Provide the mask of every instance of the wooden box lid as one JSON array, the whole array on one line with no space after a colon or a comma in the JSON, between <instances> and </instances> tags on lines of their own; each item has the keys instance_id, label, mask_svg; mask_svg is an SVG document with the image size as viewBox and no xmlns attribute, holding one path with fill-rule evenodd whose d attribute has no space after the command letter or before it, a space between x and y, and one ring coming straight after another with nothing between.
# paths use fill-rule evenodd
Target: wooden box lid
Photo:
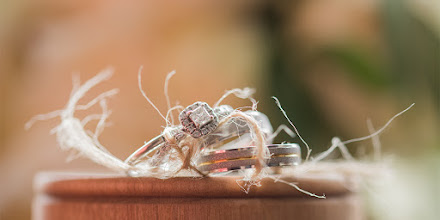
<instances>
[{"instance_id":1,"label":"wooden box lid","mask_svg":"<svg viewBox=\"0 0 440 220\"><path fill-rule=\"evenodd\" d=\"M179 177L168 179L160 179L143 177L133 178L115 174L56 172L44 172L36 175L34 183L35 195L33 206L33 219L37 220L42 219L173 219L177 218L188 219L240 219L244 218L261 219L287 218L292 219L362 219L361 204L360 200L356 194L349 191L346 186L346 180L340 176L303 177L294 179L283 179L290 182L294 182L303 189L319 195L325 194L327 199L320 199L308 196L285 184L267 178L262 180L260 187L252 186L247 194L237 183L241 178L232 176L202 178L186 177Z\"/></svg>"}]
</instances>

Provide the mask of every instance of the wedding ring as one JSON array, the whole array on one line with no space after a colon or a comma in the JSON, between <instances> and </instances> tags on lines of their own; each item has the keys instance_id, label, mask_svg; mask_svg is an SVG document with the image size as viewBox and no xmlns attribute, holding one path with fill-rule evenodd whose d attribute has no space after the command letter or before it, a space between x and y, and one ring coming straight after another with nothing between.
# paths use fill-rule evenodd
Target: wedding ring
<instances>
[{"instance_id":1,"label":"wedding ring","mask_svg":"<svg viewBox=\"0 0 440 220\"><path fill-rule=\"evenodd\" d=\"M216 114L214 111L207 103L201 102L196 102L187 107L180 113L179 117L181 124L173 128L168 129L169 135L175 138L177 142L184 138L188 134L195 138L199 138L205 136L213 131L217 128L219 120L225 115L229 114L233 111L232 107L224 106L216 110ZM127 158L125 162L130 165L134 165L140 161L144 157L166 145L167 141L164 133L147 142Z\"/></svg>"},{"instance_id":2,"label":"wedding ring","mask_svg":"<svg viewBox=\"0 0 440 220\"><path fill-rule=\"evenodd\" d=\"M230 114L234 109L228 105L222 105L213 109L207 104L203 102L197 102L185 108L180 114L179 117L181 125L169 128L163 133L159 135L147 142L128 157L125 162L130 165L135 165L138 163L145 157L153 154L153 152L164 154L169 148L165 132L179 143L186 135L190 135L195 138L204 138L201 142L203 146L197 146L203 149L208 146L223 145L225 141L236 137L240 137L250 132L249 128L243 121L232 119L231 123L226 123L218 129L218 123ZM268 118L263 113L255 111L247 111L244 113L253 117L261 126L262 130L266 137L272 134L273 130ZM161 159L159 157L154 163L160 163ZM242 137L240 141L246 141L246 137ZM232 141L228 144L230 145L238 141Z\"/></svg>"},{"instance_id":3,"label":"wedding ring","mask_svg":"<svg viewBox=\"0 0 440 220\"><path fill-rule=\"evenodd\" d=\"M254 168L256 164L257 160L255 153L256 147L246 147L244 148L238 148L234 149L213 151L200 157L197 162L199 170L203 172L216 173L243 169ZM301 164L301 153L299 145L291 143L292 144L272 144L267 146L270 152L271 156L266 162L266 166L272 167L295 166Z\"/></svg>"}]
</instances>

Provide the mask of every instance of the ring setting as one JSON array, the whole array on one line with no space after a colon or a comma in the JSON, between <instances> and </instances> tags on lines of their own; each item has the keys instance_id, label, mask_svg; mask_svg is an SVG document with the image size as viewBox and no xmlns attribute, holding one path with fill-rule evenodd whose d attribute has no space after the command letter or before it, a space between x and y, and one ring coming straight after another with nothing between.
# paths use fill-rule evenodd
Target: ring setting
<instances>
[{"instance_id":1,"label":"ring setting","mask_svg":"<svg viewBox=\"0 0 440 220\"><path fill-rule=\"evenodd\" d=\"M155 152L155 156L153 160L149 161L150 165L157 166L161 164L164 157L170 149L170 137L177 144L188 135L196 139L204 138L200 141L201 146L196 146L201 152L201 156L195 161L199 170L203 172L212 173L217 173L243 169L254 168L257 163L256 153L256 147L248 147L251 140L251 128L239 120L233 119L228 123L219 126L219 122L225 118L235 110L230 105L223 105L212 108L205 102L196 102L181 111L179 115L180 125L166 128L163 133L147 142L128 157L125 162L130 165L135 165L141 162L144 157L151 155ZM268 143L265 143L270 152L271 156L265 163L268 167L277 167L298 165L301 161L301 153L298 144L270 144L272 140L268 140ZM273 129L267 116L260 112L256 111L246 111L244 113L252 117L258 122L260 127L266 138L272 135Z\"/></svg>"},{"instance_id":2,"label":"ring setting","mask_svg":"<svg viewBox=\"0 0 440 220\"><path fill-rule=\"evenodd\" d=\"M179 118L185 132L189 133L193 138L199 138L208 134L215 130L217 128L219 121L217 116L212 109L207 103L203 102L197 102L187 107L180 113Z\"/></svg>"}]
</instances>

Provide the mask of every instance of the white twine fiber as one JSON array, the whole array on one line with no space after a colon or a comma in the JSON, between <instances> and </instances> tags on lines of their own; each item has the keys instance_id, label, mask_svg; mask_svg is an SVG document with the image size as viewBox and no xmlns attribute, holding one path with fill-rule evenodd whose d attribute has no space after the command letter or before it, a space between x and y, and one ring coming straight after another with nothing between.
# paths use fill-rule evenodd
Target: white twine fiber
<instances>
[{"instance_id":1,"label":"white twine fiber","mask_svg":"<svg viewBox=\"0 0 440 220\"><path fill-rule=\"evenodd\" d=\"M325 195L317 195L299 188L295 183L285 181L282 177L296 177L304 175L319 175L333 173L349 178L366 179L373 176L386 175L389 171L386 165L386 161L381 158L378 136L394 119L409 110L414 104L394 116L381 128L375 131L370 121L368 127L371 134L367 136L343 141L336 137L332 138L332 145L325 151L318 154L312 159L311 154L311 149L287 115L277 98L273 96L277 105L295 132L291 131L287 126L281 125L271 136L266 139L257 121L253 118L239 110L246 107L239 108L219 122L219 126L234 120L242 120L249 126L252 138L249 144L256 146L257 163L254 170L242 172L243 178L237 182L244 192L248 192L251 186L260 186L261 179L270 178L277 182L285 183L304 193L317 198L325 198ZM167 114L163 115L148 97L142 88L141 79L142 66L138 74L139 89L144 97L155 109L164 120L166 125L163 134L167 140L169 149L162 159L165 163L153 167L151 161L159 160L154 156L146 159L142 162L133 166L126 163L113 155L99 142L98 137L102 133L111 111L107 107L107 99L119 92L116 88L102 93L87 103L82 105L78 102L84 97L88 91L101 82L110 78L113 73L113 68L107 68L81 85L78 78L74 78L74 83L72 92L66 106L62 109L45 114L37 115L26 123L25 128L29 129L36 121L60 117L61 123L50 132L56 134L59 145L61 149L73 152L72 158L80 156L90 159L94 162L117 172L134 174L138 176L149 176L159 178L168 178L176 176L183 171L194 175L205 176L206 174L198 170L194 162L200 154L201 139L196 139L188 135L182 141L176 141L174 136L169 133L176 124L172 112L176 110L180 111L184 108L179 105L171 106L168 94L168 84L175 71L170 72L165 79L164 92L168 108ZM271 157L266 144L283 130L292 137L296 134L307 149L307 155L304 163L289 169L284 169L282 173L277 175L270 175L265 162ZM356 160L349 152L346 145L368 139L373 139L374 160L370 161ZM252 103L251 110L257 110L257 101L251 97L255 90L248 88L234 89L228 91L212 106L217 108L230 94L242 99L249 99ZM98 103L102 110L102 114L92 114L80 119L75 116L75 111L88 109ZM341 152L343 160L328 160L329 155L337 149ZM93 120L99 120L94 132L85 130L85 125Z\"/></svg>"}]
</instances>

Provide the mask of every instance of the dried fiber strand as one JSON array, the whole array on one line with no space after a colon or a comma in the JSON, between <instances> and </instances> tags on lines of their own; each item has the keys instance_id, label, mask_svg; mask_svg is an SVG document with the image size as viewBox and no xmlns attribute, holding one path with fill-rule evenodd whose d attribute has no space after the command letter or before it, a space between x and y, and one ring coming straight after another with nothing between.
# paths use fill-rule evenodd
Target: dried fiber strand
<instances>
[{"instance_id":1,"label":"dried fiber strand","mask_svg":"<svg viewBox=\"0 0 440 220\"><path fill-rule=\"evenodd\" d=\"M306 174L325 175L330 173L342 175L346 178L351 177L356 177L362 179L366 179L369 177L376 177L381 174L387 174L388 170L385 163L379 163L376 156L374 163L368 163L360 161L355 161L345 145L351 143L376 137L388 127L393 120L413 107L414 103L409 107L393 116L383 127L376 131L372 129L370 131L370 135L345 141L341 141L337 136L332 139L332 145L325 151L321 153L315 158L285 172L285 176L300 176ZM329 162L324 160L337 148L339 148L345 161ZM294 184L283 180L279 182L282 182L289 185L306 194L319 198L326 198L323 196L321 197L309 192L303 190ZM380 145L377 145L378 140L374 141L373 142L375 154L377 155L376 151L380 151Z\"/></svg>"},{"instance_id":2,"label":"dried fiber strand","mask_svg":"<svg viewBox=\"0 0 440 220\"><path fill-rule=\"evenodd\" d=\"M80 76L78 72L73 72L72 75L72 90L69 97L70 97L76 92L80 85Z\"/></svg>"},{"instance_id":3,"label":"dried fiber strand","mask_svg":"<svg viewBox=\"0 0 440 220\"><path fill-rule=\"evenodd\" d=\"M375 135L377 136L372 136L373 153L373 157L375 161L379 161L381 158L381 144L379 139L379 135ZM370 134L374 134L376 131L370 118L369 120L368 118L367 122L367 126L370 133Z\"/></svg>"},{"instance_id":4,"label":"dried fiber strand","mask_svg":"<svg viewBox=\"0 0 440 220\"><path fill-rule=\"evenodd\" d=\"M157 112L165 121L167 125L169 123L166 118L154 104L148 97L144 91L142 87L142 74L143 66L141 66L138 71L138 86L140 91L143 96L149 103Z\"/></svg>"},{"instance_id":5,"label":"dried fiber strand","mask_svg":"<svg viewBox=\"0 0 440 220\"><path fill-rule=\"evenodd\" d=\"M270 157L269 149L267 148L264 134L261 129L256 120L252 117L240 111L235 110L229 115L221 121L219 122L219 126L220 126L225 123L234 118L240 118L244 120L248 125L251 129L251 134L253 134L253 141L255 142L256 150L256 158L257 158L255 167L256 167L254 176L258 176L266 165L265 160L269 159Z\"/></svg>"},{"instance_id":6,"label":"dried fiber strand","mask_svg":"<svg viewBox=\"0 0 440 220\"><path fill-rule=\"evenodd\" d=\"M116 94L118 90L111 90L101 94L85 105L77 105L78 101L93 87L101 82L110 78L113 72L113 68L107 68L99 73L95 76L87 81L82 85L75 85L75 84L79 84L79 80L74 82L74 91L71 95L66 107L62 110L58 110L45 115L38 115L32 118L26 125L26 127L30 127L35 121L49 119L57 116L61 116L61 123L51 131L56 133L58 142L61 149L71 151L77 153L72 157L81 156L88 158L96 163L104 166L116 171L121 172L128 170L131 167L111 154L101 145L97 139L97 137L102 131L106 120L110 113L107 108L105 99ZM100 118L97 126L93 135L87 133L84 128L84 124L93 118L97 118L96 115L87 119L80 120L74 116L75 110L83 110L92 106L99 102L103 111Z\"/></svg>"},{"instance_id":7,"label":"dried fiber strand","mask_svg":"<svg viewBox=\"0 0 440 220\"><path fill-rule=\"evenodd\" d=\"M184 107L180 105L175 105L177 106L174 106L168 109L166 116L167 121L168 121L171 123L166 126L170 127L168 126L172 126L174 125L174 121L172 113L173 111L178 110L183 111L184 109Z\"/></svg>"},{"instance_id":8,"label":"dried fiber strand","mask_svg":"<svg viewBox=\"0 0 440 220\"><path fill-rule=\"evenodd\" d=\"M106 108L105 99L103 96L99 96L94 100L101 100L100 103L103 110L102 116L94 133L95 139L85 132L80 120L74 117L77 102L94 86L104 80L108 80L114 71L111 69L106 69L94 77L78 88L69 101L66 108L61 115L61 123L57 128L57 138L61 148L64 149L72 149L78 152L82 156L86 157L99 164L119 172L125 171L131 167L106 151L103 150L101 145L96 145L98 135L102 132L103 126L109 114Z\"/></svg>"},{"instance_id":9,"label":"dried fiber strand","mask_svg":"<svg viewBox=\"0 0 440 220\"><path fill-rule=\"evenodd\" d=\"M168 84L175 71L170 72L165 79L164 91L168 109L165 117L148 97L142 88L141 78L142 66L138 70L138 86L143 96L165 121L166 125L162 134L167 139L164 150L165 156L158 153L150 157L146 156L145 160L133 166L127 164L114 156L99 142L98 138L107 124L106 121L111 113L107 105L107 99L118 93L117 89L110 90L102 93L87 103L82 105L78 104L88 91L101 82L110 78L113 72L111 68L104 70L81 85L78 75L73 78L73 88L69 100L64 109L35 116L25 124L25 128L30 128L36 121L49 119L60 116L62 123L50 131L56 134L61 149L73 152L68 158L72 159L80 156L88 158L96 163L116 171L129 173L134 172L129 176L149 176L159 178L168 178L176 176L185 170L204 177L205 174L197 169L195 162L200 155L200 148L203 144L203 139L197 139L187 135L177 142L171 131L175 127L172 112L176 110L182 110L183 106L178 105L171 107L168 92ZM244 178L236 182L247 193L252 186L261 186L261 179L266 178L289 185L301 192L316 198L325 198L325 195L317 195L302 189L296 184L283 180L282 177L292 176L299 177L306 175L316 175L321 176L329 174L336 174L348 178L363 178L374 177L387 173L386 163L381 160L380 150L381 146L378 137L390 124L393 120L410 109L414 104L395 115L380 129L376 131L369 120L367 124L370 132L368 136L342 141L337 137L333 137L331 146L326 150L310 160L311 148L301 136L276 97L273 97L278 107L294 130L294 132L284 125L279 126L276 131L266 138L258 122L252 117L239 110L244 107L238 108L219 122L218 127L227 123L234 123L238 126L237 120L243 121L250 129L250 138L249 145L255 145L256 164L254 169L249 169L242 172ZM296 134L307 149L307 155L304 163L294 167L284 169L281 176L268 175L266 171L271 170L265 164L270 155L267 143L272 141L282 130L292 137ZM371 138L373 142L375 163L355 160L348 150L346 145L355 142L366 140ZM255 90L248 88L234 89L226 91L220 99L214 104L214 108L220 105L223 100L232 95L242 99L249 99L252 103L252 110L256 111L258 102L251 97ZM75 111L88 109L99 103L102 113L89 115L80 120L74 116ZM331 161L327 158L336 148L340 150L343 160ZM85 126L92 120L98 120L94 131L85 130ZM154 161L166 161L158 166L153 166Z\"/></svg>"},{"instance_id":10,"label":"dried fiber strand","mask_svg":"<svg viewBox=\"0 0 440 220\"><path fill-rule=\"evenodd\" d=\"M296 134L304 144L306 146L307 150L307 155L305 160L306 162L308 161L312 150L307 143L302 137L299 133L298 129L296 127L287 115L287 114L284 109L283 109L279 100L274 96L272 98L275 100L276 104L285 117L288 121L289 123L293 128L296 133Z\"/></svg>"},{"instance_id":11,"label":"dried fiber strand","mask_svg":"<svg viewBox=\"0 0 440 220\"><path fill-rule=\"evenodd\" d=\"M283 180L280 178L273 177L271 176L267 176L267 178L273 179L275 183L278 182L280 182L288 185L291 186L302 193L303 193L312 197L315 197L321 199L325 199L326 197L324 193L322 196L321 196L310 192L302 189L303 188L298 187L297 184Z\"/></svg>"},{"instance_id":12,"label":"dried fiber strand","mask_svg":"<svg viewBox=\"0 0 440 220\"><path fill-rule=\"evenodd\" d=\"M107 98L108 97L116 95L119 91L118 89L113 89L102 93L95 98L88 102L87 104L83 105L76 105L78 106L74 109L77 110L86 110L90 108L92 106L96 104L100 101Z\"/></svg>"},{"instance_id":13,"label":"dried fiber strand","mask_svg":"<svg viewBox=\"0 0 440 220\"><path fill-rule=\"evenodd\" d=\"M167 74L164 85L164 93L167 104L168 110L166 120L170 123L166 126L174 125L174 118L172 114L170 114L170 121L168 121L168 114L172 108L171 109L170 97L169 99L168 89L168 85L170 80L176 73L176 71L174 70Z\"/></svg>"},{"instance_id":14,"label":"dried fiber strand","mask_svg":"<svg viewBox=\"0 0 440 220\"><path fill-rule=\"evenodd\" d=\"M401 115L406 112L413 107L415 103L412 104L404 110L400 112L395 115L390 119L389 119L385 125L375 132L367 136L356 138L341 142L341 144L345 145L350 143L357 142L369 139L378 135L382 132L383 132L385 128L386 128L390 125L393 120ZM327 150L321 153L315 158L313 160L315 163L325 158L330 155L331 151L332 153L337 146L338 148L339 143L333 143Z\"/></svg>"},{"instance_id":15,"label":"dried fiber strand","mask_svg":"<svg viewBox=\"0 0 440 220\"><path fill-rule=\"evenodd\" d=\"M38 121L42 121L50 119L57 117L59 117L63 111L64 110L57 110L44 114L39 114L35 116L33 116L30 120L25 123L25 129L28 130L32 127L34 123Z\"/></svg>"},{"instance_id":16,"label":"dried fiber strand","mask_svg":"<svg viewBox=\"0 0 440 220\"><path fill-rule=\"evenodd\" d=\"M279 126L268 139L271 143L272 141L272 140L278 136L281 132L282 131L283 131L292 138L294 138L296 135L290 128L283 124Z\"/></svg>"},{"instance_id":17,"label":"dried fiber strand","mask_svg":"<svg viewBox=\"0 0 440 220\"><path fill-rule=\"evenodd\" d=\"M143 163L142 171L139 171L140 167L128 165L110 154L98 141L98 136L102 133L111 112L107 107L106 99L118 93L117 89L110 90L99 95L85 104L78 104L79 100L84 97L88 90L105 80L109 79L113 71L112 69L106 69L80 86L79 76L74 77L73 82L73 90L65 109L52 112L48 114L34 116L25 126L30 127L36 121L50 119L61 115L61 124L52 130L57 136L58 141L62 149L72 151L71 159L80 156L86 157L99 164L114 170L126 172L129 171L138 172L146 175L150 175L153 167L146 165L149 163ZM174 139L168 133L173 125L173 120L171 114L172 110L182 109L182 106L178 106L170 107L168 93L168 82L175 73L175 70L168 74L165 83L165 95L167 100L168 110L166 118L148 97L142 88L141 76L142 68L141 66L138 72L138 86L143 96L167 123L163 133L169 144L175 151L169 156L170 160L166 162L171 165L178 165L181 167L176 172L189 169L201 174L194 164L194 160L200 152L197 149L202 143L198 140L188 136L177 145ZM266 147L263 133L260 130L258 123L251 117L239 111L236 111L221 123L226 123L234 118L244 120L250 126L253 133L253 140L257 146L257 154L259 159L257 163L257 170L256 175L260 173L265 164L263 160L268 158L268 149L263 149ZM229 95L233 94L238 97L244 99L249 99L253 104L253 109L256 109L257 102L251 96L255 91L248 88L242 89L235 89L228 91L219 99L218 104ZM97 104L98 102L102 109L102 113L89 115L80 120L74 117L75 110L85 110ZM94 132L86 131L83 127L92 120L98 120L97 125ZM162 177L171 176L168 174L161 175L156 173L156 176ZM155 158L147 158L147 161Z\"/></svg>"},{"instance_id":18,"label":"dried fiber strand","mask_svg":"<svg viewBox=\"0 0 440 220\"><path fill-rule=\"evenodd\" d=\"M333 145L337 145L344 159L348 160L352 160L354 159L352 155L349 152L347 148L343 142L341 141L339 137L333 137L331 141Z\"/></svg>"},{"instance_id":19,"label":"dried fiber strand","mask_svg":"<svg viewBox=\"0 0 440 220\"><path fill-rule=\"evenodd\" d=\"M226 91L224 95L213 105L214 108L220 105L222 101L232 94L239 98L244 99L249 99L252 103L252 110L256 110L258 102L253 98L252 99L252 95L256 92L254 91L256 90L246 87L242 89L237 88Z\"/></svg>"}]
</instances>

